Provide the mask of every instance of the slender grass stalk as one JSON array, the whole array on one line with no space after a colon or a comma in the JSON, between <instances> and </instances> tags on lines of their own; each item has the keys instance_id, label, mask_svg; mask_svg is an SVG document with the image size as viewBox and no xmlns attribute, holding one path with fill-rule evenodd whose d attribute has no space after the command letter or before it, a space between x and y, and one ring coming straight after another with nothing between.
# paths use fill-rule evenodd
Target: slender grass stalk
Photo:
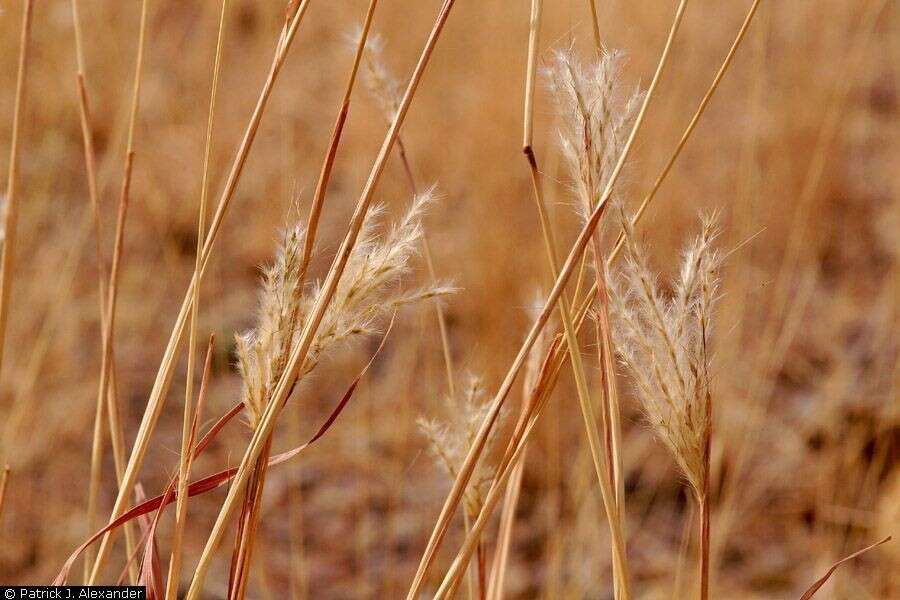
<instances>
[{"instance_id":1,"label":"slender grass stalk","mask_svg":"<svg viewBox=\"0 0 900 600\"><path fill-rule=\"evenodd\" d=\"M700 519L699 545L700 565L700 596L701 600L708 600L709 596L710 562L710 502L707 483L707 489L702 497L699 501Z\"/></svg>"},{"instance_id":2,"label":"slender grass stalk","mask_svg":"<svg viewBox=\"0 0 900 600\"><path fill-rule=\"evenodd\" d=\"M555 387L565 363L572 356L567 347L567 339L563 334L557 333L548 347L539 368L535 368L530 364L523 383L528 390L524 406L502 459L496 468L492 478L493 482L487 498L494 498L489 505L487 499L483 504L470 535L465 541L442 585L450 585L451 593L454 579L458 583L461 571L469 561L477 545L478 538L496 506L499 494L503 492L508 471L521 469L525 447L532 428ZM576 334L580 331L588 315L593 298L589 298L578 307L574 319ZM502 596L502 575L498 575L499 580L493 594ZM505 487L506 495L513 488ZM536 372L533 382L528 382Z\"/></svg>"},{"instance_id":3,"label":"slender grass stalk","mask_svg":"<svg viewBox=\"0 0 900 600\"><path fill-rule=\"evenodd\" d=\"M94 229L95 253L98 278L98 299L101 328L101 352L102 340L106 338L107 316L107 279L108 275L103 257L102 244L102 221L96 170L96 156L93 143L93 131L86 85L86 70L83 45L83 36L80 15L79 0L72 0L71 4L75 45L76 65L76 85L78 97L79 113L88 190ZM108 387L106 397L106 407L117 482L121 486L125 467L125 446L123 428L118 407L115 359L113 354L109 359ZM134 534L132 525L128 523L124 528L126 543L126 555L131 556L134 552ZM138 576L137 565L133 562L129 562L129 576L132 583L136 581ZM98 412L94 418L102 421L102 415Z\"/></svg>"},{"instance_id":4,"label":"slender grass stalk","mask_svg":"<svg viewBox=\"0 0 900 600\"><path fill-rule=\"evenodd\" d=\"M527 444L534 427L548 402L566 359L572 358L566 347L567 343L566 338L558 335L550 346L541 366L536 383L530 392L522 413L502 459L495 472L493 482L471 531L446 574L434 598L453 598L452 590L478 546L478 541L486 525L501 497L512 488L507 487L509 476L522 468L522 461ZM580 329L588 313L589 304L585 304L580 309L576 321L576 332ZM502 595L502 575L494 594Z\"/></svg>"},{"instance_id":5,"label":"slender grass stalk","mask_svg":"<svg viewBox=\"0 0 900 600\"><path fill-rule=\"evenodd\" d=\"M533 129L534 97L536 81L537 63L537 58L540 36L540 28L542 17L543 0L532 0L529 24L529 36L527 60L524 104L523 149L531 149L533 142ZM589 0L593 11L594 9L593 0Z\"/></svg>"},{"instance_id":6,"label":"slender grass stalk","mask_svg":"<svg viewBox=\"0 0 900 600\"><path fill-rule=\"evenodd\" d=\"M2 519L3 510L5 502L6 492L11 471L10 467L8 464L4 466L1 477L0 475L0 519Z\"/></svg>"},{"instance_id":7,"label":"slender grass stalk","mask_svg":"<svg viewBox=\"0 0 900 600\"><path fill-rule=\"evenodd\" d=\"M495 549L485 599L490 600L498 600L502 598L515 521L516 511L524 470L524 454L522 460L515 467L509 484L506 488L496 539ZM535 346L524 372L522 384L522 405L516 427L517 431L527 420L535 403L538 392L549 394L553 387L545 383L546 365L553 364L559 336L551 342L548 335L550 331L545 329L541 339ZM579 328L583 321L579 317Z\"/></svg>"},{"instance_id":8,"label":"slender grass stalk","mask_svg":"<svg viewBox=\"0 0 900 600\"><path fill-rule=\"evenodd\" d=\"M219 231L235 191L273 89L296 33L309 5L310 0L303 0L290 18L279 39L270 69L228 175L225 185L205 239L202 256L200 278L192 278L165 351L141 422L120 489L109 521L115 520L125 510L128 498L128 491L135 483L167 394L176 361L178 349L187 321L193 296L193 287L199 284L207 266ZM96 580L108 549L110 536L108 532L101 542L96 563L90 581Z\"/></svg>"},{"instance_id":9,"label":"slender grass stalk","mask_svg":"<svg viewBox=\"0 0 900 600\"><path fill-rule=\"evenodd\" d=\"M310 209L307 225L307 232L304 243L299 280L299 284L303 286L315 244L320 217L343 129L349 112L350 100L366 45L378 0L370 0L352 64L337 117L333 129L327 153L318 179Z\"/></svg>"},{"instance_id":10,"label":"slender grass stalk","mask_svg":"<svg viewBox=\"0 0 900 600\"><path fill-rule=\"evenodd\" d=\"M272 439L270 435L262 452L258 458L248 486L246 492L241 516L238 523L238 534L236 538L235 550L233 554L229 585L230 589L229 600L238 600L244 598L249 578L253 549L257 532L266 476L268 472L268 457L271 451Z\"/></svg>"},{"instance_id":11,"label":"slender grass stalk","mask_svg":"<svg viewBox=\"0 0 900 600\"><path fill-rule=\"evenodd\" d=\"M513 475L504 500L487 592L486 596L487 600L500 600L503 596L503 590L515 515L524 469L524 459ZM530 166L532 162L534 94L536 78L537 52L539 44L543 0L532 0L529 22L529 33L523 114L523 147ZM520 418L524 417L528 409L527 402L531 402L531 390L523 389L527 403L523 406ZM535 170L531 170L533 187L537 174ZM595 10L592 0L590 9ZM549 245L545 236L545 245Z\"/></svg>"},{"instance_id":12,"label":"slender grass stalk","mask_svg":"<svg viewBox=\"0 0 900 600\"><path fill-rule=\"evenodd\" d=\"M292 502L289 523L291 529L290 544L290 580L291 600L306 600L310 598L308 570L306 552L304 541L306 526L302 510L304 496L301 487L296 485L292 487L290 498ZM299 433L301 417L298 410L294 415L294 433Z\"/></svg>"},{"instance_id":13,"label":"slender grass stalk","mask_svg":"<svg viewBox=\"0 0 900 600\"><path fill-rule=\"evenodd\" d=\"M591 22L594 41L596 50L601 52L603 45L599 25L599 16L597 11L596 0L588 0L591 16Z\"/></svg>"},{"instance_id":14,"label":"slender grass stalk","mask_svg":"<svg viewBox=\"0 0 900 600\"><path fill-rule=\"evenodd\" d=\"M684 522L674 574L673 580L671 598L679 598L683 597L682 589L684 585L685 565L687 561L690 550L690 541L692 537L693 526L696 510L695 504L688 502L688 512Z\"/></svg>"},{"instance_id":15,"label":"slender grass stalk","mask_svg":"<svg viewBox=\"0 0 900 600\"><path fill-rule=\"evenodd\" d=\"M479 591L479 583L477 578L477 574L474 568L467 569L467 576L463 578L462 577L457 580L453 591L451 595L455 595L457 589L460 584L459 582L465 579L466 585L466 592L468 600L474 600L481 597ZM464 510L464 533L467 538L472 533L472 516L468 510Z\"/></svg>"},{"instance_id":16,"label":"slender grass stalk","mask_svg":"<svg viewBox=\"0 0 900 600\"><path fill-rule=\"evenodd\" d=\"M400 102L397 83L390 75L388 69L380 62L378 38L373 42L366 42L367 51L364 56L370 92L378 102L389 125ZM449 338L449 333L442 303L436 299L434 304L440 335L449 395L453 398L456 394L455 385L456 378ZM419 192L414 171L402 135L397 138L396 147L409 188L413 196L417 196ZM437 286L438 284L434 262L427 235L423 230L422 239L423 255L431 285Z\"/></svg>"},{"instance_id":17,"label":"slender grass stalk","mask_svg":"<svg viewBox=\"0 0 900 600\"><path fill-rule=\"evenodd\" d=\"M593 211L586 220L562 267L545 304L519 350L492 403L491 408L482 425L459 472L458 476L446 500L430 537L406 599L415 600L419 594L429 567L433 561L437 550L477 463L513 383L527 356L554 309L604 212L614 186L630 153L632 147L669 56L675 35L680 27L687 0L680 1L655 73L618 161L610 174L609 180Z\"/></svg>"},{"instance_id":18,"label":"slender grass stalk","mask_svg":"<svg viewBox=\"0 0 900 600\"><path fill-rule=\"evenodd\" d=\"M810 600L816 593L829 579L839 567L848 562L875 548L892 540L892 536L888 536L872 544L854 552L832 564L823 576L817 580L805 591L799 600Z\"/></svg>"},{"instance_id":19,"label":"slender grass stalk","mask_svg":"<svg viewBox=\"0 0 900 600\"><path fill-rule=\"evenodd\" d=\"M103 337L100 382L99 381L91 457L91 474L89 486L88 513L89 531L95 531L97 523L97 500L100 489L103 447L102 432L102 417L105 400L111 405L117 402L114 396L110 401L110 379L113 351L114 328L117 302L118 282L124 244L124 230L129 202L130 190L135 152L134 145L135 129L140 97L148 10L148 0L142 0L141 11L133 88L132 91L123 176L116 227L113 256L106 302L106 322L102 330ZM93 553L85 554L85 581L91 581L91 569ZM120 477L120 484L124 483L124 477ZM115 437L115 433L111 430L111 437ZM127 488L124 493L128 494Z\"/></svg>"},{"instance_id":20,"label":"slender grass stalk","mask_svg":"<svg viewBox=\"0 0 900 600\"><path fill-rule=\"evenodd\" d=\"M500 526L498 531L496 547L487 594L487 600L499 600L502 596L516 507L524 468L520 465L507 491L503 507ZM524 105L523 145L528 159L533 140L533 115L537 57L543 0L532 0L529 24L529 38L527 60ZM532 181L534 186L535 171L532 170ZM590 0L591 10L595 10L594 3ZM523 409L523 416L527 410L527 404Z\"/></svg>"},{"instance_id":21,"label":"slender grass stalk","mask_svg":"<svg viewBox=\"0 0 900 600\"><path fill-rule=\"evenodd\" d=\"M451 396L455 396L455 372L449 337L449 332L444 311L443 305L440 299L434 299L434 305L441 343L448 388L448 392ZM418 194L418 189L415 178L402 137L398 135L397 144L397 149L403 165L411 192L414 196ZM438 282L432 254L427 235L423 231L422 238L423 255L431 285L437 286Z\"/></svg>"},{"instance_id":22,"label":"slender grass stalk","mask_svg":"<svg viewBox=\"0 0 900 600\"><path fill-rule=\"evenodd\" d=\"M332 134L310 209L309 224L305 237L295 289L302 289L314 248L319 220L338 147L350 106L350 99L378 0L370 0L362 31ZM229 586L229 600L239 600L244 598L248 584L254 544L257 531L272 439L271 434L262 452L257 459L249 484L245 492L231 564Z\"/></svg>"},{"instance_id":23,"label":"slender grass stalk","mask_svg":"<svg viewBox=\"0 0 900 600\"><path fill-rule=\"evenodd\" d=\"M688 124L674 150L667 160L664 167L643 199L631 219L632 226L636 225L640 220L674 165L701 118L729 68L738 49L741 46L762 0L753 0L743 21L723 61ZM624 232L620 232L613 249L607 261L608 266L616 258L624 243Z\"/></svg>"},{"instance_id":24,"label":"slender grass stalk","mask_svg":"<svg viewBox=\"0 0 900 600\"><path fill-rule=\"evenodd\" d=\"M18 209L19 198L17 186L19 174L19 142L26 91L26 78L30 57L30 48L33 0L25 0L23 10L16 83L6 194L6 202L3 208L2 227L3 241L0 259L0 372L2 370L4 342L13 282L14 256L17 237Z\"/></svg>"},{"instance_id":25,"label":"slender grass stalk","mask_svg":"<svg viewBox=\"0 0 900 600\"><path fill-rule=\"evenodd\" d=\"M503 598L506 573L512 541L512 536L515 520L515 515L521 488L522 479L524 474L524 458L517 464L512 474L503 503L497 537L497 542L487 589L486 600L499 600Z\"/></svg>"},{"instance_id":26,"label":"slender grass stalk","mask_svg":"<svg viewBox=\"0 0 900 600\"><path fill-rule=\"evenodd\" d=\"M283 374L279 381L252 437L198 563L195 575L187 595L187 600L195 600L200 597L208 568L232 513L252 471L252 465L261 453L266 439L272 434L277 419L304 363L313 340L355 244L374 195L375 188L379 180L428 62L455 0L445 0L414 71L397 113L380 150L351 220L348 232L340 248L319 295L297 343L293 349Z\"/></svg>"},{"instance_id":27,"label":"slender grass stalk","mask_svg":"<svg viewBox=\"0 0 900 600\"><path fill-rule=\"evenodd\" d=\"M589 448L598 480L611 536L615 588L623 600L630 598L626 552L620 510L616 502L615 481L612 469L613 463L604 453L605 445L597 428L597 420L590 394L578 340L575 333L568 296L564 293L559 296L559 310L568 345L578 398L588 439ZM538 166L532 148L528 145L524 151L529 165L533 194L537 205L543 238L552 277L557 278L559 271L559 260L557 255L555 238L544 199Z\"/></svg>"},{"instance_id":28,"label":"slender grass stalk","mask_svg":"<svg viewBox=\"0 0 900 600\"><path fill-rule=\"evenodd\" d=\"M193 408L192 403L193 382L195 367L195 352L199 314L200 286L195 284L192 289L191 313L187 354L187 368L185 386L185 397L183 410L182 439L176 507L176 518L165 593L166 600L177 600L181 569L183 537L186 524L188 496L187 491L192 464L192 454L191 449ZM206 232L206 221L209 187L209 175L216 102L218 90L228 0L222 0L220 12L209 104L198 215L197 241L194 273L193 278L199 281L201 269L201 258Z\"/></svg>"}]
</instances>

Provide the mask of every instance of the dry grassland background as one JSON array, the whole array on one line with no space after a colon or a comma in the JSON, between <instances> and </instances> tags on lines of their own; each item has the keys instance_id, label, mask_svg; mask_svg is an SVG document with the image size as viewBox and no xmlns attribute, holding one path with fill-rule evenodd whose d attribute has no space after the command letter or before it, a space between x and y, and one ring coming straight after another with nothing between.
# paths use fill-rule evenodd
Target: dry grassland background
<instances>
[{"instance_id":1,"label":"dry grassland background","mask_svg":"<svg viewBox=\"0 0 900 600\"><path fill-rule=\"evenodd\" d=\"M763 1L728 73L635 232L666 295L700 211L720 210L722 266L710 361L714 414L711 462L712 598L796 598L837 559L892 534L900 521L898 324L900 320L900 13L894 3L876 0ZM0 521L0 582L48 583L89 533L87 515L92 437L102 352L94 232L82 149L71 4L65 0L38 0L34 7L28 78L19 139L18 231L0 388L0 461L11 469ZM437 196L422 217L437 277L459 289L442 300L458 388L477 376L490 398L496 391L551 284L526 160L521 149L530 2L459 0L452 11L401 131L419 187L436 184ZM431 300L400 307L384 348L336 423L314 447L268 473L246 597L252 598L404 598L452 481L435 459L416 419L446 416L447 381L438 324ZM150 1L129 207L125 228L114 339L117 392L127 448L131 447L194 265L207 114L220 3ZM211 257L200 293L196 383L208 334L217 334L203 423L207 426L242 397L233 336L254 326L261 265L271 264L284 224L306 219L368 2L312 0L280 74ZM528 445L505 583L509 598L613 598L610 535L570 368L566 366ZM633 598L696 597L696 514L691 493L672 456L649 428L627 372L617 363L621 407L624 515ZM615 194L632 213L664 167L739 29L750 2L691 1ZM101 213L104 262L111 261L126 141L141 2L80 1ZM283 2L229 0L210 162L210 204L217 199L265 78L285 16ZM535 100L534 145L561 257L566 255L580 228L570 176L559 149L560 118L545 75L557 51L571 48L585 62L595 57L588 1L544 2ZM309 279L325 277L389 123L362 81L352 94L349 117L334 166ZM294 448L317 430L379 343L377 335L339 344L299 383L277 425L274 450ZM678 2L597 1L602 43L624 53L623 83L647 89ZM435 0L381 0L371 27L382 37L384 66L405 86L441 4ZM900 548L896 539L843 566L817 595L823 598L886 599L900 595ZM184 348L138 481L149 496L161 493L179 465L186 363ZM0 16L0 163L5 171L11 138L22 2L3 0ZM183 592L226 494L221 489L189 500L184 549ZM251 434L243 415L222 432L192 469L198 477L239 463ZM402 216L411 198L402 162L394 152L375 193L390 223ZM208 574L203 598L226 598L233 529L229 529ZM424 588L430 598L463 540L463 519L457 516ZM105 432L98 518L106 520L117 492L113 458ZM589 321L580 342L592 398L602 396L593 324ZM126 562L123 536L117 535L101 581L115 581ZM412 291L430 280L420 252L399 284ZM522 386L514 385L498 434L505 440L517 418ZM175 521L173 504L158 529L164 576ZM608 244L619 229L611 210L602 224ZM496 514L483 537L489 558L495 542ZM70 580L81 581L80 561Z\"/></svg>"}]
</instances>

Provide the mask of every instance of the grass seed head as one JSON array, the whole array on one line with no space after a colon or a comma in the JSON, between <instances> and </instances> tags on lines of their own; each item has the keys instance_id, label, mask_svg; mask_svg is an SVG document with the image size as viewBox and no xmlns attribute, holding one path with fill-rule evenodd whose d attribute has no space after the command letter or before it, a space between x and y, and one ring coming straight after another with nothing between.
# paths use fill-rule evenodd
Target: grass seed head
<instances>
[{"instance_id":1,"label":"grass seed head","mask_svg":"<svg viewBox=\"0 0 900 600\"><path fill-rule=\"evenodd\" d=\"M451 480L455 479L469 449L476 437L479 428L489 412L491 399L487 394L482 382L478 377L470 376L468 383L456 392L456 396L446 396L446 416L442 419L432 419L420 417L417 422L420 430L427 440L435 460ZM492 469L486 461L481 461L473 474L465 493L465 507L470 515L477 515L481 508L485 491L492 481ZM484 452L490 452L491 437Z\"/></svg>"},{"instance_id":2,"label":"grass seed head","mask_svg":"<svg viewBox=\"0 0 900 600\"><path fill-rule=\"evenodd\" d=\"M340 343L356 337L376 333L376 319L401 306L453 292L453 287L443 284L430 285L411 291L405 291L400 284L402 277L410 271L410 264L423 231L421 221L426 208L436 195L433 187L414 198L410 208L394 226L382 233L383 207L375 207L369 212L333 299L322 320L299 377L305 376L317 365L323 354ZM243 401L248 410L251 428L255 426L285 368L291 350L301 332L321 290L318 284L303 286L299 280L304 233L300 224L287 228L278 247L274 264L264 269L256 325L252 330L236 336L238 366L243 379Z\"/></svg>"},{"instance_id":3,"label":"grass seed head","mask_svg":"<svg viewBox=\"0 0 900 600\"><path fill-rule=\"evenodd\" d=\"M622 82L623 53L615 50L604 50L595 62L582 63L572 47L556 51L546 74L561 122L559 133L560 146L571 177L578 201L575 208L583 218L587 218L606 184L623 149L629 131L644 96L640 90L627 88Z\"/></svg>"},{"instance_id":4,"label":"grass seed head","mask_svg":"<svg viewBox=\"0 0 900 600\"><path fill-rule=\"evenodd\" d=\"M700 233L684 252L680 274L673 283L674 297L666 298L659 287L656 276L648 265L646 253L637 241L627 216L622 210L622 221L626 232L625 263L618 277L613 278L610 297L614 324L615 346L635 385L635 389L651 427L672 453L689 483L698 495L702 493L708 476L706 454L711 425L709 421L711 399L708 344L713 306L716 299L722 255L713 247L718 232L715 215L703 218Z\"/></svg>"}]
</instances>

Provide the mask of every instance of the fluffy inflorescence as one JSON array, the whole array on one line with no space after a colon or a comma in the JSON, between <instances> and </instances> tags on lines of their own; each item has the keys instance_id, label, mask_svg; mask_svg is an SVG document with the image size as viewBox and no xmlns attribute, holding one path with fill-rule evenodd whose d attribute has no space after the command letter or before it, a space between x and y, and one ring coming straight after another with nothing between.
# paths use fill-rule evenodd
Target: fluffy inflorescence
<instances>
[{"instance_id":1,"label":"fluffy inflorescence","mask_svg":"<svg viewBox=\"0 0 900 600\"><path fill-rule=\"evenodd\" d=\"M374 206L367 216L338 287L318 329L298 378L301 378L312 370L325 352L339 343L355 337L374 333L376 318L402 305L449 293L453 290L447 286L435 285L408 292L402 290L398 282L410 269L410 262L422 233L421 217L434 196L434 189L415 197L407 213L383 235L378 235L383 209ZM256 327L236 337L238 365L243 379L243 397L251 427L255 426L286 366L291 351L299 336L320 293L319 284L308 285L300 281L304 232L300 224L286 230L277 250L275 263L264 270Z\"/></svg>"},{"instance_id":2,"label":"fluffy inflorescence","mask_svg":"<svg viewBox=\"0 0 900 600\"><path fill-rule=\"evenodd\" d=\"M715 215L703 218L701 232L685 251L679 276L673 283L672 297L666 298L660 290L655 276L648 266L646 255L636 240L628 218L623 214L622 221L626 231L625 263L618 277L613 279L610 293L615 346L635 385L637 396L654 431L670 450L696 494L703 495L708 475L707 456L710 431L711 399L708 346L711 313L716 299L721 254L713 247L718 233Z\"/></svg>"},{"instance_id":3,"label":"fluffy inflorescence","mask_svg":"<svg viewBox=\"0 0 900 600\"><path fill-rule=\"evenodd\" d=\"M302 248L306 232L299 223L285 231L279 245L274 264L264 269L257 316L257 324L254 329L235 336L238 364L243 380L242 399L252 424L254 426L266 405L270 392L281 377L295 336L300 328L306 304L299 278Z\"/></svg>"},{"instance_id":4,"label":"fluffy inflorescence","mask_svg":"<svg viewBox=\"0 0 900 600\"><path fill-rule=\"evenodd\" d=\"M624 61L622 52L604 50L596 62L583 65L572 48L557 51L546 74L561 120L559 135L562 152L568 167L578 200L577 209L586 218L598 200L623 149L629 129L643 98L639 89L628 89L622 82L621 72Z\"/></svg>"},{"instance_id":5,"label":"fluffy inflorescence","mask_svg":"<svg viewBox=\"0 0 900 600\"><path fill-rule=\"evenodd\" d=\"M475 439L480 426L490 409L490 403L481 380L472 376L467 385L454 396L447 396L446 401L446 411L447 415L445 419L429 419L421 416L417 421L421 432L426 438L435 460L451 479L456 479L459 466L463 463L469 449ZM465 506L469 515L477 515L481 508L484 489L490 484L492 477L491 468L482 460L470 481L465 493Z\"/></svg>"},{"instance_id":6,"label":"fluffy inflorescence","mask_svg":"<svg viewBox=\"0 0 900 600\"><path fill-rule=\"evenodd\" d=\"M363 80L369 92L376 100L382 113L388 122L392 122L400 106L402 95L402 88L400 84L387 67L383 55L385 44L382 36L375 32L371 32L366 41L362 64L362 70ZM348 36L348 40L355 46L362 35L362 29L360 26L354 33Z\"/></svg>"}]
</instances>

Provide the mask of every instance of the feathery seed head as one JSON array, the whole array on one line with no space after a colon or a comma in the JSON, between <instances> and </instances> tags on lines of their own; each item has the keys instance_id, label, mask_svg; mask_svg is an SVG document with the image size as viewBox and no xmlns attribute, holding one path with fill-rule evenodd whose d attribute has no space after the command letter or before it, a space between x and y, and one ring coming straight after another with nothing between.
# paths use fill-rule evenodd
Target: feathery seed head
<instances>
[{"instance_id":1,"label":"feathery seed head","mask_svg":"<svg viewBox=\"0 0 900 600\"><path fill-rule=\"evenodd\" d=\"M399 281L410 269L409 264L422 231L421 220L425 209L435 195L434 187L415 197L407 213L384 235L378 234L384 210L376 206L369 211L332 300L325 313L299 375L300 379L312 370L326 351L340 342L376 331L375 323L378 318L400 306L452 292L452 288L445 285L430 286L411 292L403 292ZM275 263L264 272L255 328L236 337L238 365L243 379L243 400L250 418L251 428L255 426L286 366L291 351L303 329L321 290L319 284L307 285L299 280L305 231L297 225L286 230L277 251Z\"/></svg>"},{"instance_id":2,"label":"feathery seed head","mask_svg":"<svg viewBox=\"0 0 900 600\"><path fill-rule=\"evenodd\" d=\"M458 391L455 397L446 396L446 416L442 419L429 419L421 416L417 421L420 430L427 440L436 461L445 471L450 479L455 479L470 447L476 437L480 426L490 409L490 400L480 379L470 375L469 382ZM485 489L492 481L492 470L483 460L476 469L465 492L465 506L470 515L477 515L481 507ZM485 452L489 452L493 437L490 437Z\"/></svg>"},{"instance_id":3,"label":"feathery seed head","mask_svg":"<svg viewBox=\"0 0 900 600\"><path fill-rule=\"evenodd\" d=\"M384 58L384 50L385 44L382 36L376 32L371 31L366 41L362 64L362 70L363 80L369 92L376 100L384 116L388 123L392 122L400 106L402 95L402 88L399 82L387 67ZM362 34L362 26L357 26L354 32L347 36L348 44L356 48Z\"/></svg>"},{"instance_id":4,"label":"feathery seed head","mask_svg":"<svg viewBox=\"0 0 900 600\"><path fill-rule=\"evenodd\" d=\"M546 70L550 89L556 101L561 123L559 134L562 151L570 172L578 200L577 211L585 218L589 215L605 185L620 155L627 137L628 129L639 107L644 94L637 89L626 89L620 80L624 58L621 52L614 50L604 50L597 61L589 64L581 63L572 47L555 52L551 66Z\"/></svg>"},{"instance_id":5,"label":"feathery seed head","mask_svg":"<svg viewBox=\"0 0 900 600\"><path fill-rule=\"evenodd\" d=\"M674 297L666 299L658 286L656 277L649 267L645 253L638 243L628 217L622 212L622 220L625 231L625 263L619 277L611 279L610 295L615 343L619 355L631 376L639 399L654 431L670 450L696 494L703 493L708 475L706 455L710 433L711 398L708 347L711 314L716 297L722 256L713 246L718 233L715 214L702 218L701 232L684 253L681 271L673 285Z\"/></svg>"}]
</instances>

